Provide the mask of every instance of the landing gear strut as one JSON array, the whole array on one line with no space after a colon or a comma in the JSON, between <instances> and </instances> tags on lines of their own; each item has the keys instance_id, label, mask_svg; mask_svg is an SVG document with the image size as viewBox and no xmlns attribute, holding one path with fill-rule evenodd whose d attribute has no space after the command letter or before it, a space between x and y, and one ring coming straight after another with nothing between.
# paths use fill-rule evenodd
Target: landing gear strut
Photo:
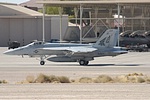
<instances>
[{"instance_id":1,"label":"landing gear strut","mask_svg":"<svg viewBox=\"0 0 150 100\"><path fill-rule=\"evenodd\" d=\"M40 65L44 65L45 63L44 59L47 58L45 56L41 56L40 59Z\"/></svg>"},{"instance_id":2,"label":"landing gear strut","mask_svg":"<svg viewBox=\"0 0 150 100\"><path fill-rule=\"evenodd\" d=\"M81 60L79 60L79 64L82 65L88 65L89 61Z\"/></svg>"}]
</instances>

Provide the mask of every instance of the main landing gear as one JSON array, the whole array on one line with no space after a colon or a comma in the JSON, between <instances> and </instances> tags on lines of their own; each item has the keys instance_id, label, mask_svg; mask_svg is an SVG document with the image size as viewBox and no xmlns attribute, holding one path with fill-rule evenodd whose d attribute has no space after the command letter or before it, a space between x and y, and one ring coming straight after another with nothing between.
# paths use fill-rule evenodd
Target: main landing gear
<instances>
[{"instance_id":1,"label":"main landing gear","mask_svg":"<svg viewBox=\"0 0 150 100\"><path fill-rule=\"evenodd\" d=\"M89 61L81 60L79 60L79 64L82 65L88 65Z\"/></svg>"}]
</instances>

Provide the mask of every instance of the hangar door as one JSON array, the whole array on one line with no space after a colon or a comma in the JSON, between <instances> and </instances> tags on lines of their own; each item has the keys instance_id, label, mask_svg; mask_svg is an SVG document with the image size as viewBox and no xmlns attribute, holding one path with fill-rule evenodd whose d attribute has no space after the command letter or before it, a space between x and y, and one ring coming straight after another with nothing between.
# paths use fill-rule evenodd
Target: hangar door
<instances>
[{"instance_id":1,"label":"hangar door","mask_svg":"<svg viewBox=\"0 0 150 100\"><path fill-rule=\"evenodd\" d=\"M3 19L5 18L1 19L0 20L0 45L1 47L9 45L8 44L10 32L9 34L9 19Z\"/></svg>"},{"instance_id":2,"label":"hangar door","mask_svg":"<svg viewBox=\"0 0 150 100\"><path fill-rule=\"evenodd\" d=\"M23 38L24 36L23 29L23 19L17 19L19 18L15 19L10 19L10 41L18 41L22 46L23 42Z\"/></svg>"}]
</instances>

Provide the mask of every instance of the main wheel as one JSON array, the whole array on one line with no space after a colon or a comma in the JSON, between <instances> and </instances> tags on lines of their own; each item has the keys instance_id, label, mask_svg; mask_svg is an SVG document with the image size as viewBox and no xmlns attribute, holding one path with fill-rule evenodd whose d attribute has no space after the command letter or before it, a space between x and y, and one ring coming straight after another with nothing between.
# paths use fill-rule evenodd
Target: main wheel
<instances>
[{"instance_id":1,"label":"main wheel","mask_svg":"<svg viewBox=\"0 0 150 100\"><path fill-rule=\"evenodd\" d=\"M148 48L150 48L150 44L147 44Z\"/></svg>"},{"instance_id":2,"label":"main wheel","mask_svg":"<svg viewBox=\"0 0 150 100\"><path fill-rule=\"evenodd\" d=\"M80 65L88 65L89 61L81 60L79 62Z\"/></svg>"},{"instance_id":3,"label":"main wheel","mask_svg":"<svg viewBox=\"0 0 150 100\"><path fill-rule=\"evenodd\" d=\"M40 64L40 65L44 65L45 63L45 61L41 61Z\"/></svg>"},{"instance_id":4,"label":"main wheel","mask_svg":"<svg viewBox=\"0 0 150 100\"><path fill-rule=\"evenodd\" d=\"M85 61L85 65L88 65L89 61Z\"/></svg>"},{"instance_id":5,"label":"main wheel","mask_svg":"<svg viewBox=\"0 0 150 100\"><path fill-rule=\"evenodd\" d=\"M84 65L85 64L85 60L80 60L79 63L80 65Z\"/></svg>"}]
</instances>

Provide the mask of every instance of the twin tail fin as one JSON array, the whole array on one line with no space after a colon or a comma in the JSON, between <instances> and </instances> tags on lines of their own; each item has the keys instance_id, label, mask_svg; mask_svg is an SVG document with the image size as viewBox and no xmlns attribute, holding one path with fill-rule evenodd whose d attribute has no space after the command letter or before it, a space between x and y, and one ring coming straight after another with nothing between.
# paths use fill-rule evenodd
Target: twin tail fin
<instances>
[{"instance_id":1,"label":"twin tail fin","mask_svg":"<svg viewBox=\"0 0 150 100\"><path fill-rule=\"evenodd\" d=\"M118 38L118 30L116 29L110 29L106 30L96 43L95 42L94 47L112 47L116 46Z\"/></svg>"}]
</instances>

